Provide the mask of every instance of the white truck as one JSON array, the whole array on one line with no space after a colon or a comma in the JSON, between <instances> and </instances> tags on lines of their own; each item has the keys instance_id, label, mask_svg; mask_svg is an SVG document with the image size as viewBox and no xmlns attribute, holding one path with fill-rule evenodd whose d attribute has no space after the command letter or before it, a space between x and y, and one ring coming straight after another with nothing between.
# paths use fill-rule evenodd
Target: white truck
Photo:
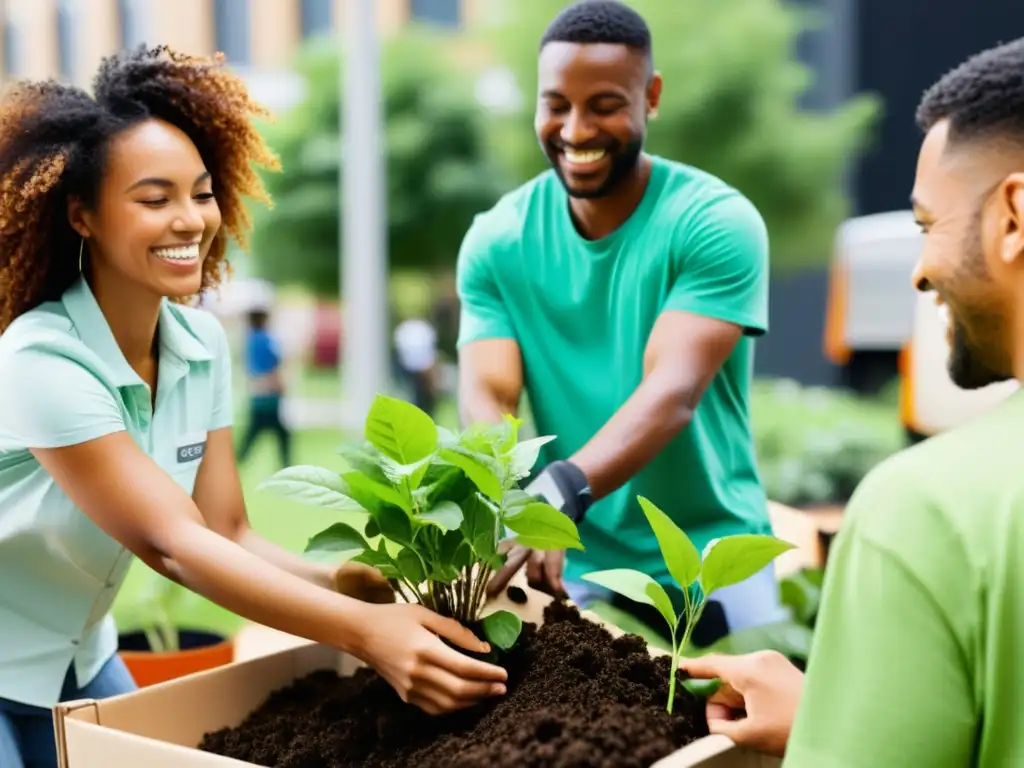
<instances>
[{"instance_id":1,"label":"white truck","mask_svg":"<svg viewBox=\"0 0 1024 768\"><path fill-rule=\"evenodd\" d=\"M899 377L901 420L911 442L919 441L959 424L1002 400L1019 385L1013 380L977 390L961 390L951 382L946 366L949 350L946 334L946 322L936 308L934 295L916 292L911 279L924 239L909 209L857 217L846 221L837 232L831 270L824 343L825 355L844 370L844 384L859 392L876 392L894 377Z\"/></svg>"}]
</instances>

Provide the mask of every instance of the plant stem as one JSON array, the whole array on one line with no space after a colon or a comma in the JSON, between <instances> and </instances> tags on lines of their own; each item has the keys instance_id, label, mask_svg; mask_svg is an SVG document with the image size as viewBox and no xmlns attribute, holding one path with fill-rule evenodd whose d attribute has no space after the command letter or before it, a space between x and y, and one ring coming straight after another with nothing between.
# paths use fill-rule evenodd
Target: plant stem
<instances>
[{"instance_id":1,"label":"plant stem","mask_svg":"<svg viewBox=\"0 0 1024 768\"><path fill-rule=\"evenodd\" d=\"M477 576L478 580L475 586L472 599L470 615L470 620L475 620L478 616L483 604L487 586L493 572L490 567L480 564L480 571Z\"/></svg>"}]
</instances>

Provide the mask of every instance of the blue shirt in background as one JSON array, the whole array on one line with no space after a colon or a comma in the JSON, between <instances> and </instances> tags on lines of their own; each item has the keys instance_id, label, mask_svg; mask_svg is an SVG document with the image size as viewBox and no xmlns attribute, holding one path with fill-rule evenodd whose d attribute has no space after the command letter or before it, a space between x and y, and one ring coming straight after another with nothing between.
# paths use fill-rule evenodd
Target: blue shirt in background
<instances>
[{"instance_id":1,"label":"blue shirt in background","mask_svg":"<svg viewBox=\"0 0 1024 768\"><path fill-rule=\"evenodd\" d=\"M246 354L246 365L248 374L253 377L259 377L272 373L279 365L280 361L275 342L269 333L265 329L250 331L247 341Z\"/></svg>"}]
</instances>

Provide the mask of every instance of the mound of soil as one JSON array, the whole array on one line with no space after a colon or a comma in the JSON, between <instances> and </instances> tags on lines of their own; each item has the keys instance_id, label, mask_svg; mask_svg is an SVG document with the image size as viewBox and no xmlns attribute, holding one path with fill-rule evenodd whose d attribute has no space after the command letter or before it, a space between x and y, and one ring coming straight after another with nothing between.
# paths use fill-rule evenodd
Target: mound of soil
<instances>
[{"instance_id":1,"label":"mound of soil","mask_svg":"<svg viewBox=\"0 0 1024 768\"><path fill-rule=\"evenodd\" d=\"M581 617L576 608L556 602L547 608L543 627L525 624L518 644L500 661L509 671L508 694L468 711L433 718L401 700L389 685L374 672L364 669L351 678L339 678L334 672L318 671L275 693L239 727L207 734L199 749L267 767L290 768L568 768L644 768L707 733L703 702L678 684L673 716L666 713L670 663L667 657L651 658L643 639L630 635L614 640L602 627Z\"/></svg>"}]
</instances>

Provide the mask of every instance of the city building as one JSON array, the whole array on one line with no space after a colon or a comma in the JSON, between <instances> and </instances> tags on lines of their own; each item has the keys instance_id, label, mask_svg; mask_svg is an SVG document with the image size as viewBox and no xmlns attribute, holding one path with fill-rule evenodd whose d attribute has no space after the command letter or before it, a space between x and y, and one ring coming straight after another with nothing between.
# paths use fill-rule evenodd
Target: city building
<instances>
[{"instance_id":1,"label":"city building","mask_svg":"<svg viewBox=\"0 0 1024 768\"><path fill-rule=\"evenodd\" d=\"M57 78L86 88L100 60L111 53L143 43L167 44L186 52L205 55L220 50L234 67L250 78L265 100L279 101L273 97L290 91L293 84L287 81L289 60L304 37L342 32L348 0L126 0L0 0L3 34L0 40L0 84L13 78ZM381 31L385 34L412 20L456 29L478 21L489 0L376 0Z\"/></svg>"}]
</instances>

